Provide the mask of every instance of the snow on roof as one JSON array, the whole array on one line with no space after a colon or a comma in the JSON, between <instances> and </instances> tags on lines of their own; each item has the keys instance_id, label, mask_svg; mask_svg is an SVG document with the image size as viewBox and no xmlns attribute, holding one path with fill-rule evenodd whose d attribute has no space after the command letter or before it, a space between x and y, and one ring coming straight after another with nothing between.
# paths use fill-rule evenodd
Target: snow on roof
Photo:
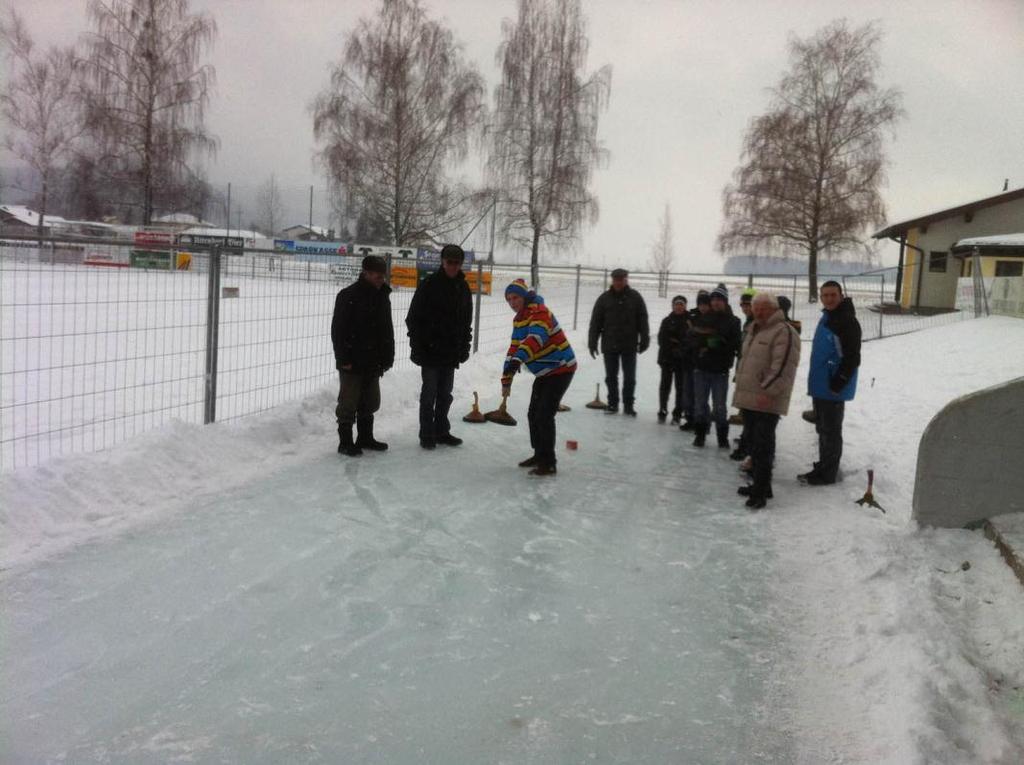
<instances>
[{"instance_id":1,"label":"snow on roof","mask_svg":"<svg viewBox=\"0 0 1024 765\"><path fill-rule=\"evenodd\" d=\"M202 220L194 215L187 213L172 213L154 218L155 223L184 224L196 227L213 228L213 224Z\"/></svg>"},{"instance_id":2,"label":"snow on roof","mask_svg":"<svg viewBox=\"0 0 1024 765\"><path fill-rule=\"evenodd\" d=\"M966 238L960 240L953 246L957 248L978 246L979 247L991 246L1002 247L1024 247L1024 233L1012 233L1007 234Z\"/></svg>"},{"instance_id":3,"label":"snow on roof","mask_svg":"<svg viewBox=\"0 0 1024 765\"><path fill-rule=\"evenodd\" d=\"M0 205L0 210L14 218L20 222L30 226L38 226L39 222L39 213L23 205ZM68 221L59 216L47 214L44 217L44 225L51 224L66 224Z\"/></svg>"},{"instance_id":4,"label":"snow on roof","mask_svg":"<svg viewBox=\"0 0 1024 765\"><path fill-rule=\"evenodd\" d=\"M311 226L307 224L296 224L283 229L282 231L287 232L296 229L308 230L320 236L326 237L330 231L327 228L315 225Z\"/></svg>"},{"instance_id":5,"label":"snow on roof","mask_svg":"<svg viewBox=\"0 0 1024 765\"><path fill-rule=\"evenodd\" d=\"M194 227L185 230L179 233L218 237L237 237L247 239L256 239L267 238L260 232L251 230L247 230L206 227Z\"/></svg>"}]
</instances>

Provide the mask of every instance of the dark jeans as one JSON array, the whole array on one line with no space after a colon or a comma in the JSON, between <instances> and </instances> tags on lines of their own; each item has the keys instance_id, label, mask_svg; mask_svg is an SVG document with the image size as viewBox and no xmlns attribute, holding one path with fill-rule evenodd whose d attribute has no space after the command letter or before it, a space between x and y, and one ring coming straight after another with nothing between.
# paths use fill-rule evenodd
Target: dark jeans
<instances>
[{"instance_id":1,"label":"dark jeans","mask_svg":"<svg viewBox=\"0 0 1024 765\"><path fill-rule=\"evenodd\" d=\"M683 386L683 415L686 420L693 421L695 417L694 369L691 367L684 369Z\"/></svg>"},{"instance_id":2,"label":"dark jeans","mask_svg":"<svg viewBox=\"0 0 1024 765\"><path fill-rule=\"evenodd\" d=\"M450 433L449 409L453 401L452 393L455 371L454 367L431 367L423 366L421 370L422 384L419 403L419 440L439 438Z\"/></svg>"},{"instance_id":3,"label":"dark jeans","mask_svg":"<svg viewBox=\"0 0 1024 765\"><path fill-rule=\"evenodd\" d=\"M845 408L845 402L813 398L813 407L816 418L815 426L819 441L819 460L814 466L814 470L825 482L833 482L837 480L839 467L843 449L842 426Z\"/></svg>"},{"instance_id":4,"label":"dark jeans","mask_svg":"<svg viewBox=\"0 0 1024 765\"><path fill-rule=\"evenodd\" d=\"M538 377L534 381L527 415L528 419L531 445L539 465L556 466L555 445L556 434L555 419L558 407L573 378L574 372L557 375Z\"/></svg>"},{"instance_id":5,"label":"dark jeans","mask_svg":"<svg viewBox=\"0 0 1024 765\"><path fill-rule=\"evenodd\" d=\"M609 406L617 406L620 400L619 392L618 374L620 363L623 371L622 401L625 406L633 407L635 397L637 352L607 352L603 355L605 367L608 402Z\"/></svg>"},{"instance_id":6,"label":"dark jeans","mask_svg":"<svg viewBox=\"0 0 1024 765\"><path fill-rule=\"evenodd\" d=\"M771 489L772 470L776 445L776 430L780 417L776 414L755 411L744 409L742 413L744 421L744 429L753 466L753 479L752 494L764 498Z\"/></svg>"},{"instance_id":7,"label":"dark jeans","mask_svg":"<svg viewBox=\"0 0 1024 765\"><path fill-rule=\"evenodd\" d=\"M679 419L685 414L692 420L693 400L693 388L691 371L687 369L680 362L672 365L662 366L659 390L659 411L666 412L669 394L674 382L675 387L675 403L672 412L673 418Z\"/></svg>"},{"instance_id":8,"label":"dark jeans","mask_svg":"<svg viewBox=\"0 0 1024 765\"><path fill-rule=\"evenodd\" d=\"M729 372L709 372L697 369L694 373L695 419L698 424L709 426L713 419L716 425L723 427L728 426L727 402L726 404L729 379ZM713 403L713 408L708 404L709 395Z\"/></svg>"},{"instance_id":9,"label":"dark jeans","mask_svg":"<svg viewBox=\"0 0 1024 765\"><path fill-rule=\"evenodd\" d=\"M380 376L374 373L361 373L344 370L339 370L340 386L336 409L336 417L339 428L346 425L350 426L355 423L357 418L362 419L372 416L380 407Z\"/></svg>"}]
</instances>

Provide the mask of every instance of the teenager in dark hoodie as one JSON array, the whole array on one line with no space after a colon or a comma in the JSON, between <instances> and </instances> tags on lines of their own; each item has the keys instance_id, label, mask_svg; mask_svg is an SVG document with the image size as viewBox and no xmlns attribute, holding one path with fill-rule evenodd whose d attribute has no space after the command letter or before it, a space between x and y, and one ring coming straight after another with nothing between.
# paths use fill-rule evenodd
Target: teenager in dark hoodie
<instances>
[{"instance_id":1,"label":"teenager in dark hoodie","mask_svg":"<svg viewBox=\"0 0 1024 765\"><path fill-rule=\"evenodd\" d=\"M672 311L662 320L658 334L659 349L657 362L661 370L661 376L659 388L659 408L657 416L660 423L665 422L668 414L667 407L669 394L674 381L675 385L675 401L672 413L672 424L678 425L684 413L692 412L692 382L688 389L686 378L692 373L688 363L687 334L690 324L686 297L677 294L672 301Z\"/></svg>"},{"instance_id":2,"label":"teenager in dark hoodie","mask_svg":"<svg viewBox=\"0 0 1024 765\"><path fill-rule=\"evenodd\" d=\"M741 340L741 327L739 319L734 316L728 303L728 293L724 285L718 285L710 294L710 311L697 317L694 321L691 333L695 340L696 350L694 378L696 427L693 445L703 447L713 419L715 423L718 445L722 449L729 447L728 432L727 396L730 371L737 357ZM713 408L708 405L709 395L713 403Z\"/></svg>"}]
</instances>

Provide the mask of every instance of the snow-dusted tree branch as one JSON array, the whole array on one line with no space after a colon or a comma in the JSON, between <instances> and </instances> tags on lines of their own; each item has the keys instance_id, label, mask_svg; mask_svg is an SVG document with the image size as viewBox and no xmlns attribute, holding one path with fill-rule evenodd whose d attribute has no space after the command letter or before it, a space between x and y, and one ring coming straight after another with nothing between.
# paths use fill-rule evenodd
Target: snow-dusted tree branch
<instances>
[{"instance_id":1,"label":"snow-dusted tree branch","mask_svg":"<svg viewBox=\"0 0 1024 765\"><path fill-rule=\"evenodd\" d=\"M82 131L82 123L75 85L77 61L73 48L51 47L44 52L37 52L20 16L12 8L9 18L0 23L0 39L5 49L7 80L4 90L0 94L0 111L4 124L4 147L34 170L40 181L41 191L38 203L38 235L42 235L55 173L69 159L75 143Z\"/></svg>"},{"instance_id":2,"label":"snow-dusted tree branch","mask_svg":"<svg viewBox=\"0 0 1024 765\"><path fill-rule=\"evenodd\" d=\"M500 190L502 238L531 248L531 277L535 285L538 281L539 248L541 240L572 240L585 222L595 222L598 215L597 199L587 189L595 166L607 155L597 138L598 116L606 108L610 93L611 68L606 66L589 75L584 72L589 44L579 0L519 0L517 19L503 22L503 41L496 56L501 69L501 80L495 91L495 112L490 130L488 168L494 186Z\"/></svg>"},{"instance_id":3,"label":"snow-dusted tree branch","mask_svg":"<svg viewBox=\"0 0 1024 765\"><path fill-rule=\"evenodd\" d=\"M83 63L86 117L90 140L86 164L96 173L126 193L118 202L140 210L143 224L151 221L156 205L168 207L178 203L184 188L200 179L192 164L198 153L214 153L218 141L206 131L203 121L215 75L213 67L200 61L216 39L216 22L207 13L190 14L188 0L89 0L88 13L96 28L87 37L87 55Z\"/></svg>"},{"instance_id":4,"label":"snow-dusted tree branch","mask_svg":"<svg viewBox=\"0 0 1024 765\"><path fill-rule=\"evenodd\" d=\"M673 234L670 207L666 204L663 214L658 222L658 234L651 248L651 255L648 266L651 270L660 274L666 273L672 270L674 255Z\"/></svg>"},{"instance_id":5,"label":"snow-dusted tree branch","mask_svg":"<svg viewBox=\"0 0 1024 765\"><path fill-rule=\"evenodd\" d=\"M446 177L452 164L466 157L471 136L478 129L483 109L483 79L473 66L465 62L450 30L427 17L418 0L384 0L374 18L361 20L345 42L342 58L332 71L330 85L316 97L313 107L314 136L322 147L317 155L332 182L344 190L350 217L364 221L364 230L387 230L392 244L414 244L458 229L472 212L468 205L473 195Z\"/></svg>"},{"instance_id":6,"label":"snow-dusted tree branch","mask_svg":"<svg viewBox=\"0 0 1024 765\"><path fill-rule=\"evenodd\" d=\"M256 195L256 223L268 237L274 237L281 227L284 213L280 187L276 180L276 176L272 173L269 177L259 188Z\"/></svg>"},{"instance_id":7,"label":"snow-dusted tree branch","mask_svg":"<svg viewBox=\"0 0 1024 765\"><path fill-rule=\"evenodd\" d=\"M742 161L723 193L724 221L718 244L722 252L747 253L771 251L808 256L809 299L817 300L818 256L865 248L866 227L884 222L885 211L879 190L884 181L883 130L892 127L902 114L900 92L895 89L881 89L877 86L879 30L873 22L852 29L844 19L827 25L810 38L790 40L790 67L774 91L769 111L753 120L744 139Z\"/></svg>"}]
</instances>

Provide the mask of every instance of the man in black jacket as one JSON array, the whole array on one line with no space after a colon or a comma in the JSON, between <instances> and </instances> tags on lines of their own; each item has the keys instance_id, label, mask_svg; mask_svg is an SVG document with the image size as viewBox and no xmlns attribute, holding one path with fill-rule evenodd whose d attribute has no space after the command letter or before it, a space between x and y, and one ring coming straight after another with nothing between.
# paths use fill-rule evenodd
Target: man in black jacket
<instances>
[{"instance_id":1,"label":"man in black jacket","mask_svg":"<svg viewBox=\"0 0 1024 765\"><path fill-rule=\"evenodd\" d=\"M635 398L637 353L643 353L649 346L649 326L646 306L641 294L628 286L628 271L618 268L611 272L612 282L611 288L599 296L593 308L589 329L588 345L591 358L596 358L599 338L601 352L604 356L608 402L606 411L612 414L617 413L619 400L618 370L621 361L623 375L622 398L625 414L635 416L634 402Z\"/></svg>"},{"instance_id":2,"label":"man in black jacket","mask_svg":"<svg viewBox=\"0 0 1024 765\"><path fill-rule=\"evenodd\" d=\"M460 245L448 244L442 248L440 270L424 278L417 287L406 318L412 361L421 367L422 382L419 413L419 441L424 449L433 449L438 444L457 447L463 440L451 434L448 414L451 406L455 369L469 358L471 339L472 302L470 292L462 269L465 255Z\"/></svg>"},{"instance_id":3,"label":"man in black jacket","mask_svg":"<svg viewBox=\"0 0 1024 765\"><path fill-rule=\"evenodd\" d=\"M694 378L696 423L694 445L703 447L710 428L711 420L715 422L719 448L728 448L729 427L727 413L727 396L729 373L738 354L741 340L741 328L739 319L734 316L728 303L728 293L723 284L711 291L709 301L711 310L694 319L691 332L696 350ZM708 404L709 394L713 402L713 409Z\"/></svg>"},{"instance_id":4,"label":"man in black jacket","mask_svg":"<svg viewBox=\"0 0 1024 765\"><path fill-rule=\"evenodd\" d=\"M361 273L357 281L339 292L336 299L331 329L332 344L341 382L336 410L339 436L338 452L351 456L359 456L363 449L385 451L388 444L375 440L373 433L374 414L380 407L380 377L393 366L395 349L390 299L391 288L386 284L386 263L381 257L371 255L363 259ZM353 424L357 424L358 438L353 441Z\"/></svg>"}]
</instances>

